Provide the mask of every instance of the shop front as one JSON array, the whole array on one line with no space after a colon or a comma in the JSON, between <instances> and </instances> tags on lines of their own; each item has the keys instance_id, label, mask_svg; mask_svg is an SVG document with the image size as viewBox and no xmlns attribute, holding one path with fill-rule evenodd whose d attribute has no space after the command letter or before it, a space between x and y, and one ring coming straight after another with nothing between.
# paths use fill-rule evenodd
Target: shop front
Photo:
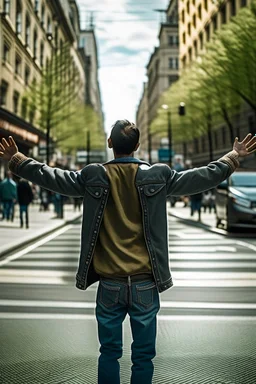
<instances>
[{"instance_id":1,"label":"shop front","mask_svg":"<svg viewBox=\"0 0 256 384\"><path fill-rule=\"evenodd\" d=\"M39 130L29 123L15 115L0 107L0 141L3 138L7 138L12 135L17 144L20 152L21 152L28 156L33 156L33 154L37 152L37 149L41 140L45 140L45 134ZM6 161L0 158L0 179L3 179L5 173L8 167L8 165Z\"/></svg>"}]
</instances>

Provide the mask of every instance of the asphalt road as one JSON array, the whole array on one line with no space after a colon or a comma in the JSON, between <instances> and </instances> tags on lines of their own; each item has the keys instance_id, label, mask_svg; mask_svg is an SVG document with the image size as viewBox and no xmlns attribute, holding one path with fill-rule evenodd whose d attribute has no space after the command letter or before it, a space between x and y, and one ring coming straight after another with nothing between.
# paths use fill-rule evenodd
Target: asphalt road
<instances>
[{"instance_id":1,"label":"asphalt road","mask_svg":"<svg viewBox=\"0 0 256 384\"><path fill-rule=\"evenodd\" d=\"M232 238L193 227L169 217L169 238L170 266L174 281L174 287L161 294L161 309L158 316L158 328L157 355L154 361L155 367L154 384L256 384L256 241L236 237ZM96 382L98 348L97 329L94 313L97 283L86 291L80 291L74 287L80 244L80 224L68 226L40 241L0 262L0 384L55 384L59 383L78 384L92 384ZM131 338L128 317L124 323L124 352L121 361L121 384L128 384L130 375L130 348Z\"/></svg>"}]
</instances>

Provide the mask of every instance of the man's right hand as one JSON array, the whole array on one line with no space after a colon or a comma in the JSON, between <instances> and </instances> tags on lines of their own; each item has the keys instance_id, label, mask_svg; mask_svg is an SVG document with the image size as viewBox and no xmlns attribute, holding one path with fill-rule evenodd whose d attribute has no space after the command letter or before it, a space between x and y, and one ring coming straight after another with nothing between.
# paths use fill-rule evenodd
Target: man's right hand
<instances>
[{"instance_id":1,"label":"man's right hand","mask_svg":"<svg viewBox=\"0 0 256 384\"><path fill-rule=\"evenodd\" d=\"M0 157L9 161L12 157L14 155L18 152L18 148L12 136L9 136L8 141L7 140L3 138L1 143L0 144Z\"/></svg>"}]
</instances>

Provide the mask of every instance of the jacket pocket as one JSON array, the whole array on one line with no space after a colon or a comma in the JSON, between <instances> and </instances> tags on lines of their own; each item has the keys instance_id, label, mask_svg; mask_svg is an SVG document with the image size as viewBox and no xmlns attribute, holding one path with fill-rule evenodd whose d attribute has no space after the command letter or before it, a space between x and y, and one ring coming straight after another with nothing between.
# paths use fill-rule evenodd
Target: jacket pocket
<instances>
[{"instance_id":1,"label":"jacket pocket","mask_svg":"<svg viewBox=\"0 0 256 384\"><path fill-rule=\"evenodd\" d=\"M103 193L104 189L103 187L93 186L87 186L85 189L92 197L97 198L101 198Z\"/></svg>"},{"instance_id":2,"label":"jacket pocket","mask_svg":"<svg viewBox=\"0 0 256 384\"><path fill-rule=\"evenodd\" d=\"M144 192L146 196L150 197L155 195L159 193L162 189L166 187L166 184L149 184L145 186L144 187Z\"/></svg>"}]
</instances>

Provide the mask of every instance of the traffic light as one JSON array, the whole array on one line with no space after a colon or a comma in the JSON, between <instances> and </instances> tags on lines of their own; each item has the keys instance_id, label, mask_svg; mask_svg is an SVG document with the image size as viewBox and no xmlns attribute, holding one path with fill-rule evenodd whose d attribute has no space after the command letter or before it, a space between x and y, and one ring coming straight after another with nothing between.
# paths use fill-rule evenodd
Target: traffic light
<instances>
[{"instance_id":1,"label":"traffic light","mask_svg":"<svg viewBox=\"0 0 256 384\"><path fill-rule=\"evenodd\" d=\"M179 109L179 114L180 116L184 116L185 114L185 103L184 102L180 102Z\"/></svg>"}]
</instances>

